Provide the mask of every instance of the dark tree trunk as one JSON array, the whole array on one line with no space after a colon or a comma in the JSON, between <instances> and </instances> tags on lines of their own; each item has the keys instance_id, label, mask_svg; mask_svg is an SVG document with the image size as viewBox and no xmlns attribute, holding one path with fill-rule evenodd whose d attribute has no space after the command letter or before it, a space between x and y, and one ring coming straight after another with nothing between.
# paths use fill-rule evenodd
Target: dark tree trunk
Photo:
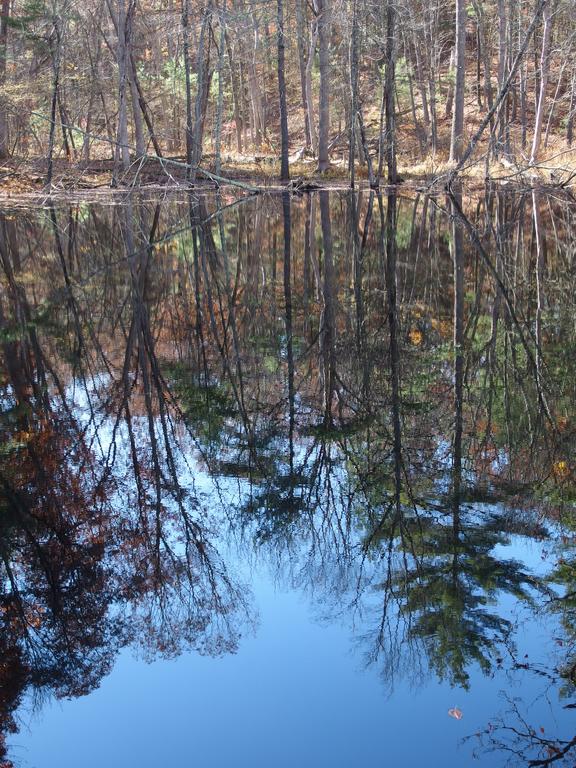
<instances>
[{"instance_id":1,"label":"dark tree trunk","mask_svg":"<svg viewBox=\"0 0 576 768\"><path fill-rule=\"evenodd\" d=\"M386 132L386 155L388 182L393 184L397 182L396 137L394 97L395 81L396 35L396 9L394 4L397 0L388 0L387 7L386 69L385 82L385 110Z\"/></svg>"},{"instance_id":2,"label":"dark tree trunk","mask_svg":"<svg viewBox=\"0 0 576 768\"><path fill-rule=\"evenodd\" d=\"M288 120L286 96L285 67L285 43L284 30L283 7L283 0L277 0L277 34L278 56L277 64L278 72L279 103L280 111L281 147L281 181L289 181L289 163L288 159L289 147Z\"/></svg>"},{"instance_id":3,"label":"dark tree trunk","mask_svg":"<svg viewBox=\"0 0 576 768\"><path fill-rule=\"evenodd\" d=\"M0 8L0 93L4 90L6 79L6 62L8 35L8 23L10 11L10 0L2 0ZM9 142L8 117L6 105L0 103L0 159L6 158L9 154Z\"/></svg>"},{"instance_id":4,"label":"dark tree trunk","mask_svg":"<svg viewBox=\"0 0 576 768\"><path fill-rule=\"evenodd\" d=\"M320 77L319 126L318 171L323 172L329 168L329 152L328 148L329 142L330 116L330 55L329 51L330 41L330 0L318 0L319 61Z\"/></svg>"},{"instance_id":5,"label":"dark tree trunk","mask_svg":"<svg viewBox=\"0 0 576 768\"><path fill-rule=\"evenodd\" d=\"M117 32L118 41L117 50L118 76L118 126L117 130L114 177L115 181L120 168L124 171L128 170L130 163L130 158L128 134L127 109L128 62L127 49L129 44L128 37L130 6L133 0L129 0L129 7L127 12L126 5L126 0L118 0L118 9Z\"/></svg>"},{"instance_id":6,"label":"dark tree trunk","mask_svg":"<svg viewBox=\"0 0 576 768\"><path fill-rule=\"evenodd\" d=\"M183 51L185 75L186 103L186 129L185 133L186 141L186 161L188 166L187 175L189 179L193 158L193 133L191 85L189 31L189 0L182 0L182 20L183 42Z\"/></svg>"},{"instance_id":7,"label":"dark tree trunk","mask_svg":"<svg viewBox=\"0 0 576 768\"><path fill-rule=\"evenodd\" d=\"M53 27L49 41L52 60L53 74L53 78L51 104L48 148L48 154L46 184L47 188L51 186L53 177L53 159L56 127L58 95L60 76L61 43L60 22L60 18L56 17L53 20Z\"/></svg>"},{"instance_id":8,"label":"dark tree trunk","mask_svg":"<svg viewBox=\"0 0 576 768\"><path fill-rule=\"evenodd\" d=\"M358 107L358 30L357 7L357 0L352 0L352 25L349 56L350 96L350 120L349 143L349 157L348 161L350 184L353 189L355 182L356 130Z\"/></svg>"}]
</instances>

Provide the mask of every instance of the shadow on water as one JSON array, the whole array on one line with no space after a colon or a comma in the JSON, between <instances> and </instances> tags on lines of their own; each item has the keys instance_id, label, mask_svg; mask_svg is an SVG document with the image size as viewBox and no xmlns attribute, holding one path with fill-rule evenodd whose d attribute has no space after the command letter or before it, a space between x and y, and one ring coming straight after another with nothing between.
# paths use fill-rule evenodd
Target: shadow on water
<instances>
[{"instance_id":1,"label":"shadow on water","mask_svg":"<svg viewBox=\"0 0 576 768\"><path fill-rule=\"evenodd\" d=\"M255 608L237 563L250 556L270 563L284 583L322 604L323 617L361 623L353 642L391 690L396 677L439 678L467 690L475 673L541 676L561 708L573 707L576 663L574 412L574 239L571 204L532 193L508 193L489 188L480 200L456 190L449 198L361 193L268 197L235 201L218 196L160 203L133 200L110 207L80 204L0 217L0 424L1 590L0 757L10 766L4 739L17 728L17 711L25 695L75 697L95 690L124 646L141 645L149 658L176 655L188 649L217 656L236 650L242 629L254 623ZM525 765L573 764L576 742L572 735L544 733L528 720L526 702L511 701L478 735L476 750L495 749ZM537 665L518 657L509 600L532 616L549 616L558 652ZM511 554L517 541L545 543L546 567L534 568Z\"/></svg>"}]
</instances>

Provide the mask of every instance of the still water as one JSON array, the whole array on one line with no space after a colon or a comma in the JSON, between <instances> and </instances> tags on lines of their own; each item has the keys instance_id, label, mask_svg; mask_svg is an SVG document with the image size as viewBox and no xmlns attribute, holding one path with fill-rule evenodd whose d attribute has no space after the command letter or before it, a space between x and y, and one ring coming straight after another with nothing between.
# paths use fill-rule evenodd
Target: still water
<instances>
[{"instance_id":1,"label":"still water","mask_svg":"<svg viewBox=\"0 0 576 768\"><path fill-rule=\"evenodd\" d=\"M323 192L303 197L138 197L0 212L0 729L0 766L36 768L152 768L160 765L208 768L397 768L526 765L573 766L576 761L576 463L575 204L539 193L487 189L485 193L438 196Z\"/></svg>"}]
</instances>

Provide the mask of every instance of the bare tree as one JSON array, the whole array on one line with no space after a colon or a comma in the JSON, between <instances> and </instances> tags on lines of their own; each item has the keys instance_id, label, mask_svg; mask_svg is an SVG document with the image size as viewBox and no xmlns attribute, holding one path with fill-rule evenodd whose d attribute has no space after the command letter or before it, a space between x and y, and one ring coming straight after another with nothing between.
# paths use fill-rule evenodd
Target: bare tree
<instances>
[{"instance_id":1,"label":"bare tree","mask_svg":"<svg viewBox=\"0 0 576 768\"><path fill-rule=\"evenodd\" d=\"M130 164L130 155L128 129L127 102L128 66L129 59L128 55L130 20L134 0L128 0L128 9L125 0L118 0L117 17L117 50L116 54L118 67L118 121L115 158L115 180L120 170L127 171Z\"/></svg>"},{"instance_id":2,"label":"bare tree","mask_svg":"<svg viewBox=\"0 0 576 768\"><path fill-rule=\"evenodd\" d=\"M549 4L544 8L543 17L543 31L540 61L540 85L538 101L536 108L534 131L533 140L531 151L530 163L533 164L537 161L541 146L542 132L546 99L546 94L549 76L551 36L552 32L553 12L553 5Z\"/></svg>"},{"instance_id":3,"label":"bare tree","mask_svg":"<svg viewBox=\"0 0 576 768\"><path fill-rule=\"evenodd\" d=\"M278 50L277 63L280 113L281 135L281 181L289 181L289 164L288 157L289 147L288 120L286 96L285 63L285 48L284 25L283 0L277 0L277 42Z\"/></svg>"},{"instance_id":4,"label":"bare tree","mask_svg":"<svg viewBox=\"0 0 576 768\"><path fill-rule=\"evenodd\" d=\"M323 172L329 168L329 141L330 119L330 40L331 18L330 0L317 0L318 16L319 58L320 82L319 113L319 137L318 160L318 171Z\"/></svg>"},{"instance_id":5,"label":"bare tree","mask_svg":"<svg viewBox=\"0 0 576 768\"><path fill-rule=\"evenodd\" d=\"M466 0L456 0L455 43L455 71L454 102L450 149L450 161L457 161L461 158L464 146L464 110L465 88L466 22L467 17Z\"/></svg>"},{"instance_id":6,"label":"bare tree","mask_svg":"<svg viewBox=\"0 0 576 768\"><path fill-rule=\"evenodd\" d=\"M6 79L6 65L8 34L8 25L10 10L10 0L3 0L0 9L0 95L0 100L6 99L4 90ZM0 102L0 159L6 158L9 153L9 140L8 123L7 104Z\"/></svg>"}]
</instances>

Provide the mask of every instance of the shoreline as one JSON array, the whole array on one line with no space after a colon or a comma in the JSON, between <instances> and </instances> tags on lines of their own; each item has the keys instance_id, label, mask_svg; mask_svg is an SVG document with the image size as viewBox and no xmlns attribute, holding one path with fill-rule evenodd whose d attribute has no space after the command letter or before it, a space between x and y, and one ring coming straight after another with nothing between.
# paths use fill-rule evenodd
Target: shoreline
<instances>
[{"instance_id":1,"label":"shoreline","mask_svg":"<svg viewBox=\"0 0 576 768\"><path fill-rule=\"evenodd\" d=\"M268 157L238 162L223 163L218 175L210 166L198 169L198 178L193 184L187 181L184 174L187 165L179 156L167 158L151 158L134 163L117 184L113 184L113 161L106 160L72 163L57 160L54 165L54 181L49 189L45 184L45 160L41 158L26 160L14 158L0 164L0 203L46 201L64 198L112 197L140 192L172 193L193 191L210 192L216 189L232 188L252 194L289 192L296 194L318 191L378 190L382 192L392 188L409 192L433 194L443 192L452 164L438 161L434 169L425 169L425 164L399 165L400 182L392 186L384 179L378 184L370 185L364 166L356 167L356 183L351 187L347 173L341 164L334 163L324 175L315 171L314 163L294 163L290 169L291 180L285 183L279 180L276 157ZM576 168L554 166L554 156L533 165L520 166L509 162L494 162L487 169L485 163L478 161L463 169L457 177L470 193L494 184L512 189L538 189L544 192L563 192L571 196L576 183Z\"/></svg>"}]
</instances>

